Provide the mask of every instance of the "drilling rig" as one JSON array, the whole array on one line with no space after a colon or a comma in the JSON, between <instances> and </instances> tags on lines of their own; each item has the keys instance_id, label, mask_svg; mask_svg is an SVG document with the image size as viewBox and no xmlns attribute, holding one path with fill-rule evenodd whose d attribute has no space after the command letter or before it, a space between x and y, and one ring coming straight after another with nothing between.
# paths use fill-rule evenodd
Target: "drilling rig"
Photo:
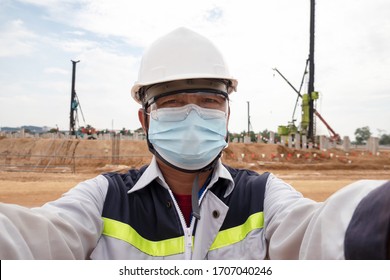
<instances>
[{"instance_id":1,"label":"drilling rig","mask_svg":"<svg viewBox=\"0 0 390 280\"><path fill-rule=\"evenodd\" d=\"M71 60L72 64L72 86L71 91L70 114L70 123L69 134L75 136L76 138L80 137L82 138L86 135L87 135L87 139L97 139L96 133L96 129L88 124L86 127L79 127L79 129L76 129L76 121L78 124L78 112L80 111L81 115L85 124L85 120L77 94L75 90L76 70L76 64L80 62L81 61L75 61Z\"/></svg>"},{"instance_id":2,"label":"drilling rig","mask_svg":"<svg viewBox=\"0 0 390 280\"><path fill-rule=\"evenodd\" d=\"M77 110L79 103L77 95L75 89L76 66L76 64L81 61L73 61L72 59L72 84L71 93L70 112L70 123L69 134L77 137L76 132L76 128L75 128L77 116Z\"/></svg>"},{"instance_id":3,"label":"drilling rig","mask_svg":"<svg viewBox=\"0 0 390 280\"><path fill-rule=\"evenodd\" d=\"M272 69L277 72L297 94L297 98L293 112L292 121L287 124L289 125L280 125L278 128L278 134L282 136L294 135L298 133L306 136L309 142L315 144L316 140L316 134L315 127L316 129L315 116L320 119L322 123L326 126L330 134L330 140L337 142L341 141L339 134L336 133L320 114L316 109L316 102L319 98L319 94L314 87L314 80L315 66L314 62L315 16L315 0L310 0L310 39L309 56L306 62L305 69L299 89L298 91L277 68ZM295 111L300 97L302 101L301 105L302 107L301 122L299 128L295 124ZM301 94L302 87L307 73L309 77L307 93Z\"/></svg>"}]
</instances>

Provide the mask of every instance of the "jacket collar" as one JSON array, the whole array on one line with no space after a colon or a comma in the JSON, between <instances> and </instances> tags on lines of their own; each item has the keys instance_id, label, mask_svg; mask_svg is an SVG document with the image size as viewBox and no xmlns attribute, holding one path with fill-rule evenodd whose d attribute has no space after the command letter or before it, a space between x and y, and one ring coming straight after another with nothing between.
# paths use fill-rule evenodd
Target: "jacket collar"
<instances>
[{"instance_id":1,"label":"jacket collar","mask_svg":"<svg viewBox=\"0 0 390 280\"><path fill-rule=\"evenodd\" d=\"M167 189L169 189L168 185L165 181L163 176L158 166L155 156L153 157L150 164L146 169L134 186L134 187L129 190L128 193L129 194L144 188L145 187L155 180L162 186ZM206 187L208 188L211 186L221 178L228 180L229 183L224 196L227 197L231 193L234 188L234 182L232 177L228 170L223 166L220 160L219 160L216 165L211 179L209 185Z\"/></svg>"}]
</instances>

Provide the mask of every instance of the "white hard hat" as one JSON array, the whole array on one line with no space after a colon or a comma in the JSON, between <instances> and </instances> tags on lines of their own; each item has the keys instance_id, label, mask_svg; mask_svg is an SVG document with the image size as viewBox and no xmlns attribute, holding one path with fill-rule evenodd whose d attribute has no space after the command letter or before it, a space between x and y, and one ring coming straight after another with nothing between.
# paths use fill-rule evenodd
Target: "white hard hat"
<instances>
[{"instance_id":1,"label":"white hard hat","mask_svg":"<svg viewBox=\"0 0 390 280\"><path fill-rule=\"evenodd\" d=\"M183 27L177 29L155 41L146 51L142 58L138 78L131 90L132 96L138 103L142 103L139 92L142 87L172 81L190 79L216 79L227 80L229 84L227 89L228 93L236 90L237 84L237 80L230 75L227 65L221 53L210 40L197 33Z\"/></svg>"}]
</instances>

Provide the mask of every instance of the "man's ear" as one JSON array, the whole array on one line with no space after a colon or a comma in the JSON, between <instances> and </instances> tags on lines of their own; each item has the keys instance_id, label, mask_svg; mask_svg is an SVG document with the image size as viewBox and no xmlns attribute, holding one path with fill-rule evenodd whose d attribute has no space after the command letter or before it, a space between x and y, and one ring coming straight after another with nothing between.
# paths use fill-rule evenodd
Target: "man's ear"
<instances>
[{"instance_id":1,"label":"man's ear","mask_svg":"<svg viewBox=\"0 0 390 280\"><path fill-rule=\"evenodd\" d=\"M138 112L138 117L143 129L145 133L146 135L148 131L148 119L146 113L145 115L145 110L142 108L140 108Z\"/></svg>"}]
</instances>

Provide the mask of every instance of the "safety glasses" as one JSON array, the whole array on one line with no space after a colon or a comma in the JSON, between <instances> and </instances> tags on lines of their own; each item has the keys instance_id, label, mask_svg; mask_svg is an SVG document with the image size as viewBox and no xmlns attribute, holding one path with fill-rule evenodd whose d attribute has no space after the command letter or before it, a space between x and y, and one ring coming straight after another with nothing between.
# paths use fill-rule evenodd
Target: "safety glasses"
<instances>
[{"instance_id":1,"label":"safety glasses","mask_svg":"<svg viewBox=\"0 0 390 280\"><path fill-rule=\"evenodd\" d=\"M188 104L181 107L170 107L151 110L150 113L146 113L152 118L157 121L168 122L172 122L185 120L189 114L194 110L202 119L207 120L226 118L227 114L227 111L223 111L216 109L211 109L203 108L197 105L193 104Z\"/></svg>"},{"instance_id":2,"label":"safety glasses","mask_svg":"<svg viewBox=\"0 0 390 280\"><path fill-rule=\"evenodd\" d=\"M209 92L183 92L161 95L154 99L148 108L148 113L154 120L165 121L178 121L186 119L192 110L196 111L201 118L208 119L223 118L227 116L228 110L228 98L224 93L218 92L219 93Z\"/></svg>"}]
</instances>

